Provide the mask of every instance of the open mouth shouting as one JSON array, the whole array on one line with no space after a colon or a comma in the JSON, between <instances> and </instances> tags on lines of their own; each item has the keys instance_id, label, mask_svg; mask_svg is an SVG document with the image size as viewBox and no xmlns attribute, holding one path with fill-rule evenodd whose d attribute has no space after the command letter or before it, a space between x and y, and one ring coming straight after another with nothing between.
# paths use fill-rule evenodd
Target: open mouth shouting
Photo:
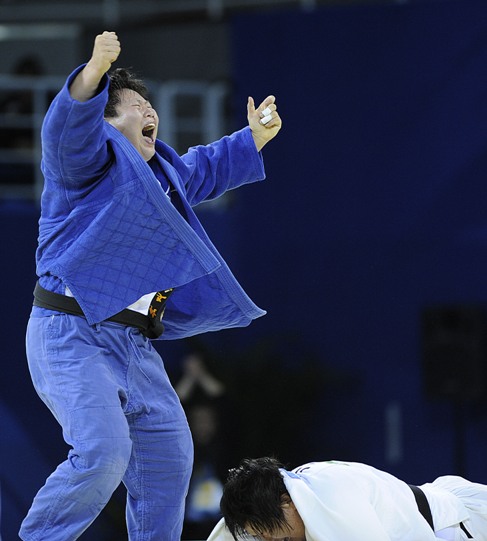
<instances>
[{"instance_id":1,"label":"open mouth shouting","mask_svg":"<svg viewBox=\"0 0 487 541\"><path fill-rule=\"evenodd\" d=\"M155 123L151 122L146 125L142 130L142 134L145 141L150 144L154 144L156 135L156 127Z\"/></svg>"}]
</instances>

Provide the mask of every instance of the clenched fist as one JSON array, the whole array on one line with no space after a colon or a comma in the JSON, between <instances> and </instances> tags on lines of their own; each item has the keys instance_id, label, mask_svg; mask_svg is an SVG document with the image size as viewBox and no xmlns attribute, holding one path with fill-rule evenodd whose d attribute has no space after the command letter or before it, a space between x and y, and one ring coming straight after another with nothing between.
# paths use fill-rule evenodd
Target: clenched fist
<instances>
[{"instance_id":1,"label":"clenched fist","mask_svg":"<svg viewBox=\"0 0 487 541\"><path fill-rule=\"evenodd\" d=\"M116 61L121 51L121 46L117 34L113 32L106 31L97 36L96 35L92 56L88 64L99 69L104 74L111 68L112 63Z\"/></svg>"},{"instance_id":2,"label":"clenched fist","mask_svg":"<svg viewBox=\"0 0 487 541\"><path fill-rule=\"evenodd\" d=\"M75 79L70 87L70 93L73 98L81 102L87 101L95 95L99 84L102 78L110 68L112 63L116 61L121 51L121 46L117 34L113 32L106 31L101 34L96 36L92 55L84 68Z\"/></svg>"}]
</instances>

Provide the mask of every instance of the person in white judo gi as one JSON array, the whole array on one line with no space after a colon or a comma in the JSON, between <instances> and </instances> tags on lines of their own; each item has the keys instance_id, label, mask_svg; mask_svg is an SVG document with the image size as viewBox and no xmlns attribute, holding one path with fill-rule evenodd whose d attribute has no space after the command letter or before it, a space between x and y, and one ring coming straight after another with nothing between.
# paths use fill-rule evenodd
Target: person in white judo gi
<instances>
[{"instance_id":1,"label":"person in white judo gi","mask_svg":"<svg viewBox=\"0 0 487 541\"><path fill-rule=\"evenodd\" d=\"M431 541L439 540L458 541L487 541L487 486L455 476L444 476L419 487L410 485L390 474L361 463L334 461L308 463L291 471L285 470L275 458L244 459L237 468L230 469L221 500L222 517L207 541L261 540L272 541Z\"/></svg>"}]
</instances>

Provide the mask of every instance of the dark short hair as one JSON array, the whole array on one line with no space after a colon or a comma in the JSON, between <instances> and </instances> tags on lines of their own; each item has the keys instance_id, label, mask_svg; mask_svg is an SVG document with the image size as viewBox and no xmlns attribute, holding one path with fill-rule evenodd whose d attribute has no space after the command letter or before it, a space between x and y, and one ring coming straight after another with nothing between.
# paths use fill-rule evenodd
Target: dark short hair
<instances>
[{"instance_id":1,"label":"dark short hair","mask_svg":"<svg viewBox=\"0 0 487 541\"><path fill-rule=\"evenodd\" d=\"M120 92L125 89L133 90L142 96L146 100L148 100L148 90L143 80L137 77L133 72L126 68L117 68L109 73L109 79L110 81L108 93L109 97L105 108L104 115L107 118L112 118L117 116L116 108L120 101Z\"/></svg>"},{"instance_id":2,"label":"dark short hair","mask_svg":"<svg viewBox=\"0 0 487 541\"><path fill-rule=\"evenodd\" d=\"M253 459L244 459L237 468L229 470L228 477L224 486L220 506L226 525L234 538L248 536L245 530L245 526L249 526L254 530L261 533L272 531L287 526L282 506L283 498L290 498L279 469L283 467L277 459L268 457Z\"/></svg>"}]
</instances>

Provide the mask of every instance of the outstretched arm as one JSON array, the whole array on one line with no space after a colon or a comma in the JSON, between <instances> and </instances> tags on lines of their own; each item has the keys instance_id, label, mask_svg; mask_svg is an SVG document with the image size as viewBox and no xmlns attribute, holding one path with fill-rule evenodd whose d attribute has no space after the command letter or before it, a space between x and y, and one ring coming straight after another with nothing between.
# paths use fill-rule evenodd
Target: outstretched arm
<instances>
[{"instance_id":1,"label":"outstretched arm","mask_svg":"<svg viewBox=\"0 0 487 541\"><path fill-rule=\"evenodd\" d=\"M113 62L117 60L121 50L120 42L116 33L106 31L97 36L96 35L92 56L84 68L77 76L70 87L70 94L72 98L78 101L83 102L87 101L93 97L96 93L100 82L105 73L109 70Z\"/></svg>"},{"instance_id":2,"label":"outstretched arm","mask_svg":"<svg viewBox=\"0 0 487 541\"><path fill-rule=\"evenodd\" d=\"M277 107L275 103L276 98L270 94L256 109L253 97L248 98L247 108L248 114L247 116L249 124L256 147L259 152L265 144L275 137L281 128L282 124L281 119L277 111Z\"/></svg>"}]
</instances>

